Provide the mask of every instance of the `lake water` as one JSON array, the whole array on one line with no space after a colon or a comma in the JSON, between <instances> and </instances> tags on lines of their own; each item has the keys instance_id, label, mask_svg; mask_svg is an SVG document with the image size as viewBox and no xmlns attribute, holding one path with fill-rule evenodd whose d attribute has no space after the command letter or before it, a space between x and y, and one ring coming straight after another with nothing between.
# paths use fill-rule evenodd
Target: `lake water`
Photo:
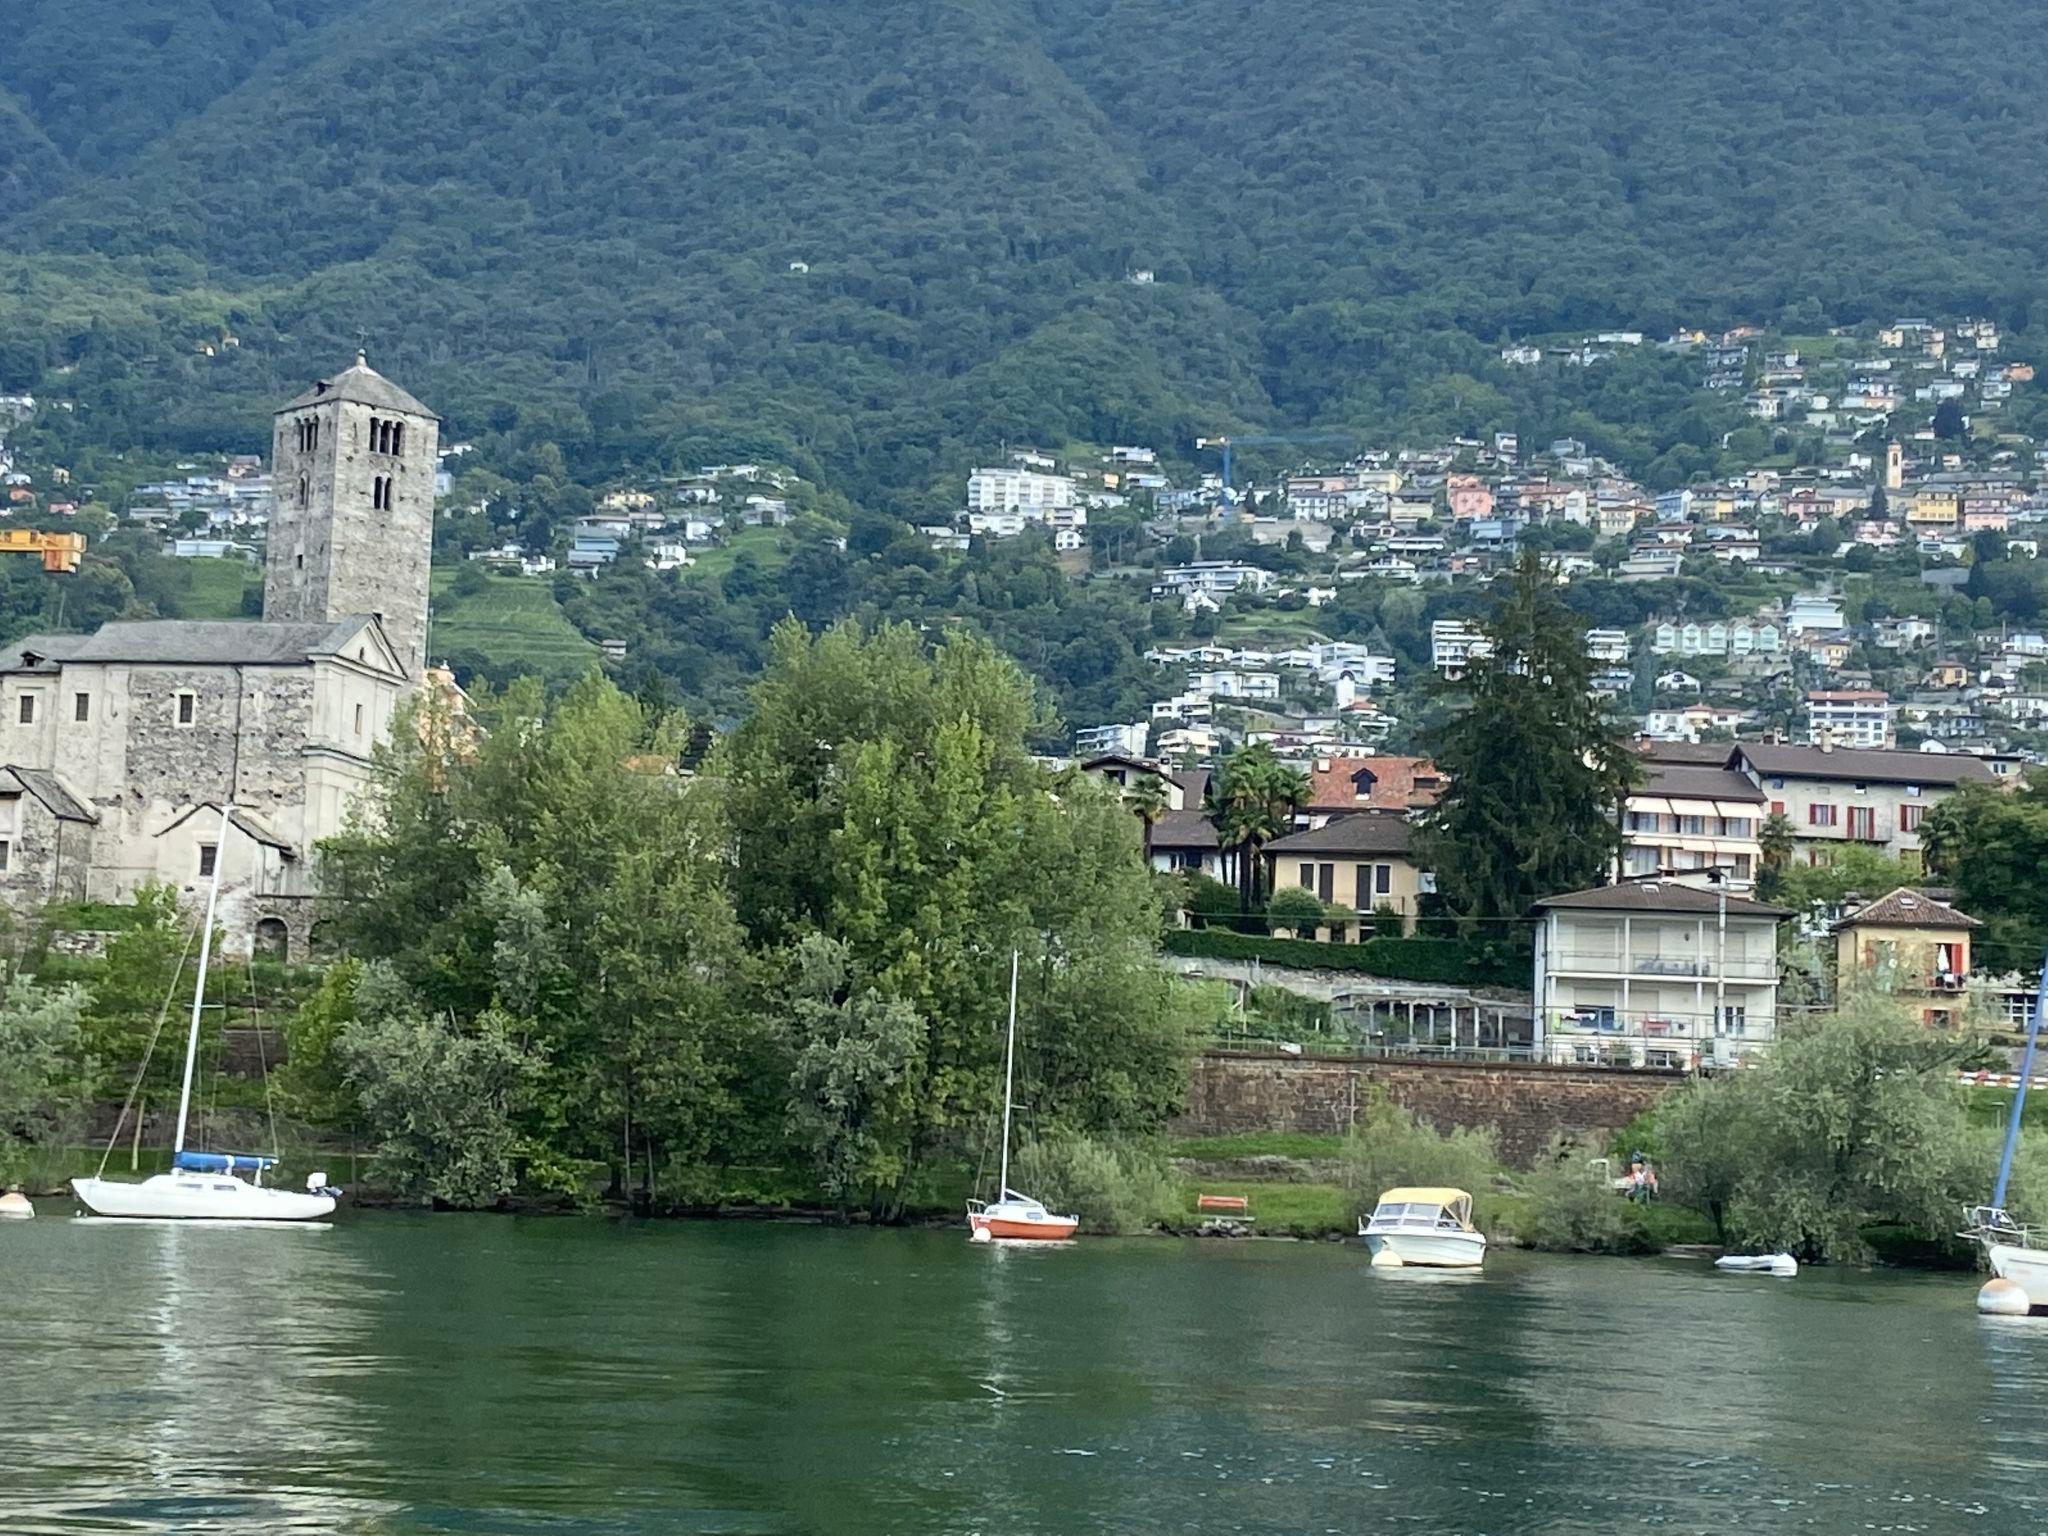
<instances>
[{"instance_id":1,"label":"lake water","mask_svg":"<svg viewBox=\"0 0 2048 1536\"><path fill-rule=\"evenodd\" d=\"M2048 1531L2048 1322L1980 1320L1971 1278L1808 1273L1791 1282L1723 1276L1700 1262L1577 1260L1497 1254L1482 1278L1373 1273L1355 1246L1104 1239L1050 1252L972 1247L955 1232L866 1232L746 1223L636 1223L361 1213L319 1232L72 1223L47 1203L35 1223L0 1227L0 1532L419 1533L1346 1532L1957 1532L2020 1536Z\"/></svg>"}]
</instances>

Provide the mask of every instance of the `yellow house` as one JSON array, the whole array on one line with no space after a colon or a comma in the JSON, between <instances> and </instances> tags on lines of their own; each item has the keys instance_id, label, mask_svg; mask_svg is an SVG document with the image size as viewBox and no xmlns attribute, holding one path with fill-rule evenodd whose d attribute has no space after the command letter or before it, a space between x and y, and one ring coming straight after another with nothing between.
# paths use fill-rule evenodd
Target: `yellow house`
<instances>
[{"instance_id":1,"label":"yellow house","mask_svg":"<svg viewBox=\"0 0 2048 1536\"><path fill-rule=\"evenodd\" d=\"M1423 877L1410 855L1411 822L1398 813L1361 812L1336 816L1325 825L1278 838L1265 846L1272 892L1293 888L1308 889L1328 904L1368 914L1385 906L1402 915L1405 929L1416 913Z\"/></svg>"},{"instance_id":2,"label":"yellow house","mask_svg":"<svg viewBox=\"0 0 2048 1536\"><path fill-rule=\"evenodd\" d=\"M1906 512L1906 521L1912 525L1952 526L1957 522L1960 512L1960 500L1957 491L1951 488L1925 487L1916 492Z\"/></svg>"},{"instance_id":3,"label":"yellow house","mask_svg":"<svg viewBox=\"0 0 2048 1536\"><path fill-rule=\"evenodd\" d=\"M1860 985L1881 985L1919 1010L1924 1024L1950 1025L1960 1016L1970 964L1970 935L1980 922L1921 893L1901 887L1845 916L1835 927L1838 992L1846 992Z\"/></svg>"},{"instance_id":4,"label":"yellow house","mask_svg":"<svg viewBox=\"0 0 2048 1536\"><path fill-rule=\"evenodd\" d=\"M1923 687L1939 689L1957 688L1968 686L1971 680L1971 673L1968 666L1958 661L1946 660L1935 664L1923 678Z\"/></svg>"}]
</instances>

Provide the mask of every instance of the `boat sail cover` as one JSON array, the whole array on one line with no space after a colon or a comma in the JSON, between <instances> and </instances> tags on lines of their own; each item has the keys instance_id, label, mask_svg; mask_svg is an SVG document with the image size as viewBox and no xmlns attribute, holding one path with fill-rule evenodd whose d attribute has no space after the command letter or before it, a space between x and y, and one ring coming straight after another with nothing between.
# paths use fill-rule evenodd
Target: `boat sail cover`
<instances>
[{"instance_id":1,"label":"boat sail cover","mask_svg":"<svg viewBox=\"0 0 2048 1536\"><path fill-rule=\"evenodd\" d=\"M237 1170L264 1170L276 1166L277 1159L249 1154L188 1151L180 1151L175 1158L175 1167L181 1171L198 1172L233 1172Z\"/></svg>"}]
</instances>

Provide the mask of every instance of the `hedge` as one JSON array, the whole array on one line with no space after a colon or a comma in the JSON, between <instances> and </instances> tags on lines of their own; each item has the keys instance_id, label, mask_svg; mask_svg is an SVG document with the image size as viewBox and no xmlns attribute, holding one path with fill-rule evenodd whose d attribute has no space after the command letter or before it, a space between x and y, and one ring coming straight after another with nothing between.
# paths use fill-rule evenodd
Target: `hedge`
<instances>
[{"instance_id":1,"label":"hedge","mask_svg":"<svg viewBox=\"0 0 2048 1536\"><path fill-rule=\"evenodd\" d=\"M1259 960L1270 965L1351 971L1388 979L1469 986L1487 985L1526 988L1531 980L1527 956L1511 946L1444 938L1372 938L1356 945L1264 937L1213 928L1167 930L1162 947L1176 955L1240 961Z\"/></svg>"}]
</instances>

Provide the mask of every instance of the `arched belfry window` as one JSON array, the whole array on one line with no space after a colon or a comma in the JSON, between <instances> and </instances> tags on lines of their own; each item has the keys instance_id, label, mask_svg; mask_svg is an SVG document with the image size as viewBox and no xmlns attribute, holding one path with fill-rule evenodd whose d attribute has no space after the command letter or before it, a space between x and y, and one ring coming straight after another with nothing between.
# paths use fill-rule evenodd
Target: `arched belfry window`
<instances>
[{"instance_id":1,"label":"arched belfry window","mask_svg":"<svg viewBox=\"0 0 2048 1536\"><path fill-rule=\"evenodd\" d=\"M392 480L390 476L379 475L373 478L373 510L389 510L392 505Z\"/></svg>"}]
</instances>

